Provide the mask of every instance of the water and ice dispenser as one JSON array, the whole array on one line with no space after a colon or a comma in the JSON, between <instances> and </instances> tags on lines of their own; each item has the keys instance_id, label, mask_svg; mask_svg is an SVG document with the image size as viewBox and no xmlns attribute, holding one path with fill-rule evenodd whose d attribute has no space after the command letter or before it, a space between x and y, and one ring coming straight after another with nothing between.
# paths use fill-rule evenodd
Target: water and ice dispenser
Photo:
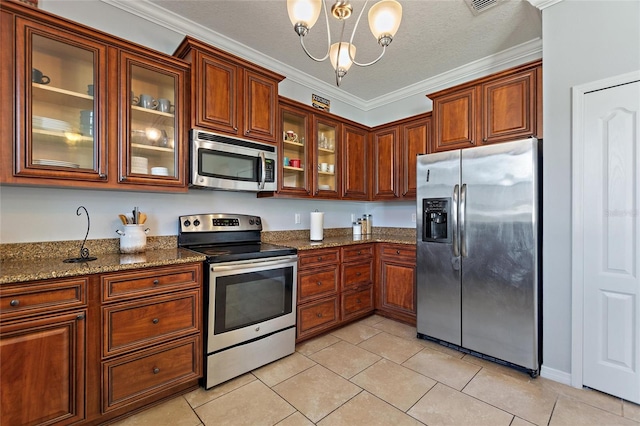
<instances>
[{"instance_id":1,"label":"water and ice dispenser","mask_svg":"<svg viewBox=\"0 0 640 426\"><path fill-rule=\"evenodd\" d=\"M427 198L423 200L423 231L422 240L426 242L451 243L450 211L451 205L451 198Z\"/></svg>"}]
</instances>

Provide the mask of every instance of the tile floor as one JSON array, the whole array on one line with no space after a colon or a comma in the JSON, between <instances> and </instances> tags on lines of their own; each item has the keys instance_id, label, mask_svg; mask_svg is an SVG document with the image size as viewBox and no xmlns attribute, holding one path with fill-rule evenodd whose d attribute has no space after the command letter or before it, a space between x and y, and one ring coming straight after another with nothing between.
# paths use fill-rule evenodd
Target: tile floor
<instances>
[{"instance_id":1,"label":"tile floor","mask_svg":"<svg viewBox=\"0 0 640 426\"><path fill-rule=\"evenodd\" d=\"M119 426L142 425L208 426L270 425L287 426L310 425L497 425L523 426L528 425L640 425L640 406L592 390L572 388L544 378L532 379L526 374L416 338L416 328L375 315L298 345L294 354L206 391L201 388L118 422Z\"/></svg>"}]
</instances>

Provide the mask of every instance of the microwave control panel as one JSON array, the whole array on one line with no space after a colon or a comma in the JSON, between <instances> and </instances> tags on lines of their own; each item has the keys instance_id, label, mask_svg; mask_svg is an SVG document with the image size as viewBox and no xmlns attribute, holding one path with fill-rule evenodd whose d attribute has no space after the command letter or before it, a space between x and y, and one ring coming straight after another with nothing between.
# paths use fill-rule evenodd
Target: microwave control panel
<instances>
[{"instance_id":1,"label":"microwave control panel","mask_svg":"<svg viewBox=\"0 0 640 426\"><path fill-rule=\"evenodd\" d=\"M272 159L265 159L265 181L268 182L275 182L275 161Z\"/></svg>"}]
</instances>

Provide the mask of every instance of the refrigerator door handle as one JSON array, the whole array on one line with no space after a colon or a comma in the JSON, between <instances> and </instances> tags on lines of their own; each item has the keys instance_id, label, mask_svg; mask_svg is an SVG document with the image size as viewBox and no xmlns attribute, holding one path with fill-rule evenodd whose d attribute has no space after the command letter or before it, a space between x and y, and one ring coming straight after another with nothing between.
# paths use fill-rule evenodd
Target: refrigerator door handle
<instances>
[{"instance_id":1,"label":"refrigerator door handle","mask_svg":"<svg viewBox=\"0 0 640 426\"><path fill-rule=\"evenodd\" d=\"M459 185L455 184L453 192L453 198L451 215L452 217L452 234L453 256L455 257L460 257L459 242L458 214L459 192Z\"/></svg>"},{"instance_id":2,"label":"refrigerator door handle","mask_svg":"<svg viewBox=\"0 0 640 426\"><path fill-rule=\"evenodd\" d=\"M460 193L460 220L459 218L460 226L460 251L463 258L468 256L467 250L466 237L466 207L467 189L467 185L463 183Z\"/></svg>"}]
</instances>

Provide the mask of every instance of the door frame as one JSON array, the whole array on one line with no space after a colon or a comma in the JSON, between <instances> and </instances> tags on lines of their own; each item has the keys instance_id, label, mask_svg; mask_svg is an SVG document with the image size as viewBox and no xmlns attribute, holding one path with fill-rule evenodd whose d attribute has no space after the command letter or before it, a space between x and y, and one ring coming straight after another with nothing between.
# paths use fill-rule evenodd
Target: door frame
<instances>
[{"instance_id":1,"label":"door frame","mask_svg":"<svg viewBox=\"0 0 640 426\"><path fill-rule=\"evenodd\" d=\"M584 197L584 188L582 182L582 178L584 170L584 110L585 96L590 92L601 90L620 85L640 81L640 71L635 71L572 87L572 132L571 136L572 148L572 238L571 272L572 280L572 299L571 376L571 386L581 388L583 385L583 352L584 278L583 236L584 224L582 216L582 209Z\"/></svg>"}]
</instances>

